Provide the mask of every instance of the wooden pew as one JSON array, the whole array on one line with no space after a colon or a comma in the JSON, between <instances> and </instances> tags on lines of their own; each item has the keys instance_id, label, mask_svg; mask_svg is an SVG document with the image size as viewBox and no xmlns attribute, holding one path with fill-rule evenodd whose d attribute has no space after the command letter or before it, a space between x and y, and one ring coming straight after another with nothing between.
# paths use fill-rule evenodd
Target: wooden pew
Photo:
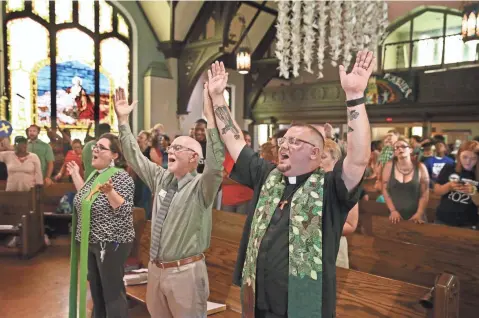
<instances>
[{"instance_id":1,"label":"wooden pew","mask_svg":"<svg viewBox=\"0 0 479 318\"><path fill-rule=\"evenodd\" d=\"M5 234L19 236L21 242L19 248L8 249L3 247L0 250L6 254L10 254L12 251L19 254L23 258L27 259L32 257L44 247L44 232L43 219L39 209L39 196L41 191L37 188L33 188L30 192L12 192L0 191L0 225L14 225L15 229L8 229L0 230L0 234Z\"/></svg>"},{"instance_id":2,"label":"wooden pew","mask_svg":"<svg viewBox=\"0 0 479 318\"><path fill-rule=\"evenodd\" d=\"M479 236L477 231L456 228L433 224L424 224L420 225L405 221L394 225L389 222L388 218L370 214L360 214L358 230L348 238L348 243L350 266L353 269L414 284L425 286L433 285L437 275L444 272L454 274L461 282L460 307L461 317L476 317L476 305L479 298L479 273L477 269L479 262Z\"/></svg>"},{"instance_id":3,"label":"wooden pew","mask_svg":"<svg viewBox=\"0 0 479 318\"><path fill-rule=\"evenodd\" d=\"M373 200L365 201L361 200L359 204L359 211L360 215L365 214L369 214L373 215L389 217L390 212L386 204L377 202ZM439 201L437 201L430 204L426 209L426 214L428 223L433 223L435 219L436 211L437 206Z\"/></svg>"},{"instance_id":4,"label":"wooden pew","mask_svg":"<svg viewBox=\"0 0 479 318\"><path fill-rule=\"evenodd\" d=\"M455 288L459 287L457 280L449 275L443 275L436 285L434 292L443 297L435 296L434 310L428 310L419 304L420 299L429 292L430 288L350 270L338 268L337 277L337 295L338 299L337 310L338 317L416 317L457 318L457 315L450 314L438 315L446 310L449 305L454 313L454 298L450 297L453 283ZM241 312L240 287L232 285L232 275L236 260L237 252L246 216L238 214L220 211L213 211L213 224L210 248L205 252L210 288L210 300L215 302L226 303L228 311L213 315L215 317L240 317ZM140 258L143 265L147 265L149 260L149 240L151 232L149 220L142 234L140 253ZM132 298L145 304L146 294L146 285L127 286L127 294ZM439 282L440 280L445 287L441 287ZM435 286L432 284L425 286Z\"/></svg>"},{"instance_id":5,"label":"wooden pew","mask_svg":"<svg viewBox=\"0 0 479 318\"><path fill-rule=\"evenodd\" d=\"M210 293L209 301L228 304L227 300L229 293L229 289L232 279L232 270L228 273L220 269L217 270L210 265L209 261L211 258L211 248L204 252L208 269ZM139 246L137 256L141 263L142 267L148 267L149 259L149 253L151 233L151 221L146 221L144 228L141 232L140 246ZM137 285L135 286L127 286L126 289L128 297L146 306L146 285ZM214 317L237 318L241 316L229 307L226 311L214 314ZM224 262L220 261L217 263L229 264L231 264L231 261ZM237 246L233 254L236 255ZM224 254L229 257L229 253ZM234 260L232 264L234 265Z\"/></svg>"},{"instance_id":6,"label":"wooden pew","mask_svg":"<svg viewBox=\"0 0 479 318\"><path fill-rule=\"evenodd\" d=\"M47 212L55 214L56 210L60 202L60 200L66 193L71 192L76 192L76 189L73 183L56 183L44 188L41 200L41 208L42 212Z\"/></svg>"}]
</instances>

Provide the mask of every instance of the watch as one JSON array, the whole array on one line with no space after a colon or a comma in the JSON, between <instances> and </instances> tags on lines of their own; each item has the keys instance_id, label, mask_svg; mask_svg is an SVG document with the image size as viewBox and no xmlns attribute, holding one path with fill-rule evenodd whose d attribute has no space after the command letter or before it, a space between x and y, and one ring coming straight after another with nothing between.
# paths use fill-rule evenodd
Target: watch
<instances>
[{"instance_id":1,"label":"watch","mask_svg":"<svg viewBox=\"0 0 479 318\"><path fill-rule=\"evenodd\" d=\"M348 107L352 107L360 105L365 103L365 98L363 97L360 98L346 101L347 108Z\"/></svg>"}]
</instances>

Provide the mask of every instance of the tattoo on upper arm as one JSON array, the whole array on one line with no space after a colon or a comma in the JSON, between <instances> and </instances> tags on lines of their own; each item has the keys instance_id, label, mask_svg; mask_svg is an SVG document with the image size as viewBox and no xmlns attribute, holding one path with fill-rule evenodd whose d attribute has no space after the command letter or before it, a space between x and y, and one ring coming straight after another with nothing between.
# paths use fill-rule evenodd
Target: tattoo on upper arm
<instances>
[{"instance_id":1,"label":"tattoo on upper arm","mask_svg":"<svg viewBox=\"0 0 479 318\"><path fill-rule=\"evenodd\" d=\"M351 121L358 118L359 116L359 112L355 110L350 110L348 113L348 120Z\"/></svg>"},{"instance_id":2,"label":"tattoo on upper arm","mask_svg":"<svg viewBox=\"0 0 479 318\"><path fill-rule=\"evenodd\" d=\"M348 133L351 132L353 132L355 130L349 126L348 127Z\"/></svg>"},{"instance_id":3,"label":"tattoo on upper arm","mask_svg":"<svg viewBox=\"0 0 479 318\"><path fill-rule=\"evenodd\" d=\"M224 135L230 130L232 131L236 140L240 139L240 133L236 126L235 125L228 111L227 106L219 106L214 108L215 116L216 114L217 118L225 124L225 127L221 129L222 134Z\"/></svg>"}]
</instances>

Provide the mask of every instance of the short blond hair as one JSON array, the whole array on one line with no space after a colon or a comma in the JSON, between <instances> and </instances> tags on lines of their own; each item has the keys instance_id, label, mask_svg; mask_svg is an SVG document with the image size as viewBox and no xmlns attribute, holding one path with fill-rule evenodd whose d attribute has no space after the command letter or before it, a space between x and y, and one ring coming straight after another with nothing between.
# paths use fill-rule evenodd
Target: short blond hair
<instances>
[{"instance_id":1,"label":"short blond hair","mask_svg":"<svg viewBox=\"0 0 479 318\"><path fill-rule=\"evenodd\" d=\"M340 146L337 143L330 139L326 139L325 142L324 149L325 153L326 151L330 153L331 156L334 161L339 161L341 158L342 154Z\"/></svg>"}]
</instances>

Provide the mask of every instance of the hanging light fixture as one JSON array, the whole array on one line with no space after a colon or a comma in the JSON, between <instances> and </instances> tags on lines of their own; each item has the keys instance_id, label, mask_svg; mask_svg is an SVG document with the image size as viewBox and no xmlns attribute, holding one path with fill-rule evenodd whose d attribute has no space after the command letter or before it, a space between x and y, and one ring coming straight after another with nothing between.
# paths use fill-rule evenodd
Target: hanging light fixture
<instances>
[{"instance_id":1,"label":"hanging light fixture","mask_svg":"<svg viewBox=\"0 0 479 318\"><path fill-rule=\"evenodd\" d=\"M472 40L479 40L479 2L469 3L471 4L464 5L463 13L462 30L462 38L464 42Z\"/></svg>"},{"instance_id":2,"label":"hanging light fixture","mask_svg":"<svg viewBox=\"0 0 479 318\"><path fill-rule=\"evenodd\" d=\"M244 33L244 38L239 49L238 50L236 56L236 67L238 72L243 75L248 74L251 68L251 53L250 46L247 34L245 34L246 30L246 22L244 16L239 16L239 21L242 23L242 27L240 35L240 40Z\"/></svg>"}]
</instances>

